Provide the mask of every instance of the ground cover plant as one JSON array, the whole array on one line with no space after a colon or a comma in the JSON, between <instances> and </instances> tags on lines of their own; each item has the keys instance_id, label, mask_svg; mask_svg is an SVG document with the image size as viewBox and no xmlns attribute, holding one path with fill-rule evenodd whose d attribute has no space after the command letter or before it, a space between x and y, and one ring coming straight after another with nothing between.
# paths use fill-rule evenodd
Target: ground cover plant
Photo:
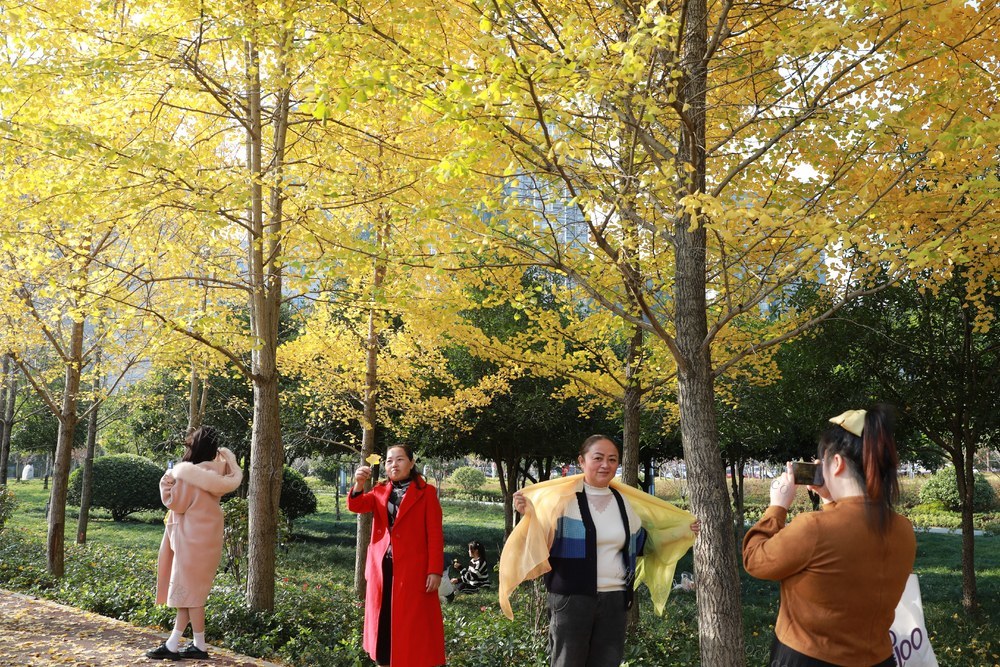
<instances>
[{"instance_id":1,"label":"ground cover plant","mask_svg":"<svg viewBox=\"0 0 1000 667\"><path fill-rule=\"evenodd\" d=\"M368 666L370 662L361 650L362 609L352 592L355 522L332 487L311 480L319 511L296 520L293 534L280 553L275 613L250 612L231 573L220 573L208 605L208 633L210 641L244 653L294 665ZM27 592L141 625L169 629L172 611L153 604L156 551L162 534L162 512L141 512L122 522L113 522L107 510L94 511L87 545L75 545L67 533L66 577L57 581L45 574L44 543L45 535L44 508L47 495L40 480L12 484L19 504L0 539L0 587ZM976 538L979 593L984 605L976 618L961 614L960 538L956 535L919 533L916 569L920 576L929 631L942 666L971 667L1000 664L1000 538L987 535ZM490 590L459 596L444 609L449 667L542 667L546 665L544 592L539 585L523 585L516 594L514 623L498 612L495 581ZM639 630L630 636L625 660L628 667L698 666L696 599L690 593L674 592L663 618L654 616L645 604ZM479 502L444 500L446 559L467 558L466 543L475 538L484 544L490 564L495 564L503 540L501 507ZM765 665L778 604L777 585L742 576L747 665ZM765 501L766 481L749 479L749 499L754 505ZM690 553L681 562L676 572L694 572ZM657 493L677 492L661 483ZM671 498L682 504L685 498L678 492ZM797 510L809 508L801 498Z\"/></svg>"},{"instance_id":2,"label":"ground cover plant","mask_svg":"<svg viewBox=\"0 0 1000 667\"><path fill-rule=\"evenodd\" d=\"M0 486L0 532L2 532L7 521L13 514L17 504L16 498L12 491L6 486Z\"/></svg>"}]
</instances>

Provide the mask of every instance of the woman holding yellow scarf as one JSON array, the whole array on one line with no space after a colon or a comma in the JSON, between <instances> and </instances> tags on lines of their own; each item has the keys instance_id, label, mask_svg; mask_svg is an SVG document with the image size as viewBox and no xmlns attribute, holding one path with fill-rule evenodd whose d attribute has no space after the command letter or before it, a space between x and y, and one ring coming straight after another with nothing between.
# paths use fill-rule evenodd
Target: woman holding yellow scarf
<instances>
[{"instance_id":1,"label":"woman holding yellow scarf","mask_svg":"<svg viewBox=\"0 0 1000 667\"><path fill-rule=\"evenodd\" d=\"M621 458L617 445L607 436L593 435L583 442L578 460L584 474L539 483L514 493L514 509L525 515L506 542L500 561L500 604L508 618L514 618L508 597L520 582L544 575L550 612L549 642L551 667L617 667L623 661L626 612L631 605L634 586L641 581L649 586L656 611L661 614L670 590L676 561L691 547L701 524L693 515L645 493L613 481Z\"/></svg>"}]
</instances>

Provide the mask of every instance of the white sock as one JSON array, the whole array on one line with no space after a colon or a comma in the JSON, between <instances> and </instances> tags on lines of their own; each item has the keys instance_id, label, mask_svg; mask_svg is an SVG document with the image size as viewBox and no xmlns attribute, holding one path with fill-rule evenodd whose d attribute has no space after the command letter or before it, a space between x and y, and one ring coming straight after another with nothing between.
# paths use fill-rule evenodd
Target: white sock
<instances>
[{"instance_id":1,"label":"white sock","mask_svg":"<svg viewBox=\"0 0 1000 667\"><path fill-rule=\"evenodd\" d=\"M205 641L205 632L199 633L193 633L194 639L194 643L197 648L201 650L207 650L207 645Z\"/></svg>"},{"instance_id":2,"label":"white sock","mask_svg":"<svg viewBox=\"0 0 1000 667\"><path fill-rule=\"evenodd\" d=\"M177 652L179 648L180 640L184 632L176 629L172 631L172 632L169 638L165 641L166 646L170 651Z\"/></svg>"}]
</instances>

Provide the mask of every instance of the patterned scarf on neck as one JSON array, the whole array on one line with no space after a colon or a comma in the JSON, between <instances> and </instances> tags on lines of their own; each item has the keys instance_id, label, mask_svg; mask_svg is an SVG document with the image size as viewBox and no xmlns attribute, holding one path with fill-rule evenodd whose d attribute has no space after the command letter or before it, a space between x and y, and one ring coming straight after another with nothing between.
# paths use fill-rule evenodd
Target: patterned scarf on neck
<instances>
[{"instance_id":1,"label":"patterned scarf on neck","mask_svg":"<svg viewBox=\"0 0 1000 667\"><path fill-rule=\"evenodd\" d=\"M388 498L387 505L387 509L389 525L391 528L394 523L401 502L410 484L410 478L399 482L392 481L392 490Z\"/></svg>"}]
</instances>

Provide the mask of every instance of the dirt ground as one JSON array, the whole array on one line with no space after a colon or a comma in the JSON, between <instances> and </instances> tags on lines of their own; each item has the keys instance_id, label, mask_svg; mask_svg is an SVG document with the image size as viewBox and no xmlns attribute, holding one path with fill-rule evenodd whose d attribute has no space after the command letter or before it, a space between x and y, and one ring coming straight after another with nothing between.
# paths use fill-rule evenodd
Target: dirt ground
<instances>
[{"instance_id":1,"label":"dirt ground","mask_svg":"<svg viewBox=\"0 0 1000 667\"><path fill-rule=\"evenodd\" d=\"M0 667L23 667L61 666L86 667L120 667L134 665L163 665L245 667L258 666L279 667L273 663L250 658L209 645L209 660L155 661L145 657L145 651L159 646L168 635L95 614L0 589Z\"/></svg>"}]
</instances>

